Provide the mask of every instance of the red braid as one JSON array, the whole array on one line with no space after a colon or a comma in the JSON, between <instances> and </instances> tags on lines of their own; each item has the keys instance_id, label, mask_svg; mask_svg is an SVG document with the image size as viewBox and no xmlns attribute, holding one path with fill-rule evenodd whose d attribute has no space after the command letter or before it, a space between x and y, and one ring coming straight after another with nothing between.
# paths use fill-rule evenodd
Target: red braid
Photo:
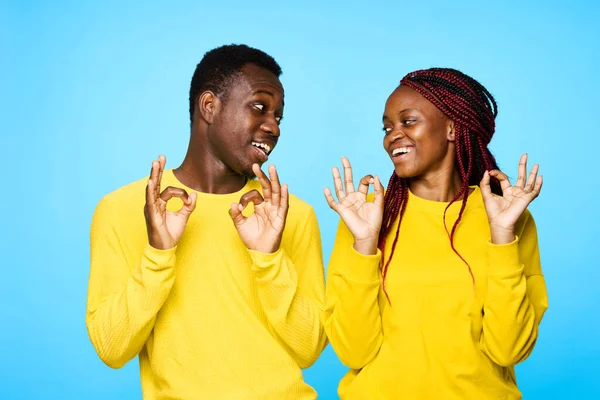
<instances>
[{"instance_id":1,"label":"red braid","mask_svg":"<svg viewBox=\"0 0 600 400\"><path fill-rule=\"evenodd\" d=\"M469 185L478 185L485 171L497 168L496 161L487 147L495 131L495 118L497 114L497 105L491 93L477 81L457 70L440 68L416 71L405 76L400 83L413 89L432 103L455 124L456 161L462 184L460 190L445 209L443 219L444 226L449 236L451 248L467 266L473 283L475 283L473 272L469 264L456 249L454 243L454 235L463 216L469 193ZM394 172L390 180L384 200L384 213L378 245L382 253L382 285L389 302L389 297L385 289L385 279L399 236L400 225L408 202L408 179L399 178ZM450 206L462 196L462 202L458 217L449 233L446 224L446 213ZM397 218L398 223L393 244L387 260L384 252L387 239ZM498 181L492 178L492 191L497 194L502 194Z\"/></svg>"}]
</instances>

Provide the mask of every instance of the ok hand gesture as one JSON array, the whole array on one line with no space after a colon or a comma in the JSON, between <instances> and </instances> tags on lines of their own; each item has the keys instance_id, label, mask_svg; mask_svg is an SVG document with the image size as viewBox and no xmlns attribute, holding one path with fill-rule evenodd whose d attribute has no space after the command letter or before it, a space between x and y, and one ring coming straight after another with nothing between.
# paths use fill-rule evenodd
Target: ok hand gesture
<instances>
[{"instance_id":1,"label":"ok hand gesture","mask_svg":"<svg viewBox=\"0 0 600 400\"><path fill-rule=\"evenodd\" d=\"M274 165L269 166L269 179L260 168L258 164L254 164L252 169L258 178L262 187L263 195L257 190L253 190L243 195L238 203L233 203L230 212L231 217L242 241L248 249L266 253L274 253L279 249L288 211L288 200L289 196L287 184L281 185ZM248 217L244 216L242 212L250 202L254 203L254 213Z\"/></svg>"},{"instance_id":2,"label":"ok hand gesture","mask_svg":"<svg viewBox=\"0 0 600 400\"><path fill-rule=\"evenodd\" d=\"M344 157L342 161L344 169L344 176L345 190L338 168L333 166L332 172L336 194L339 202L336 202L329 188L324 188L324 193L329 206L338 213L354 237L354 247L356 251L366 255L376 254L379 233L382 221L384 204L384 190L378 176L367 175L360 180L358 191L355 191L352 174L352 168L348 159ZM370 184L374 184L374 202L367 202L367 195Z\"/></svg>"},{"instance_id":3,"label":"ok hand gesture","mask_svg":"<svg viewBox=\"0 0 600 400\"><path fill-rule=\"evenodd\" d=\"M149 242L152 247L161 250L169 249L175 247L183 234L187 222L196 205L197 194L194 192L189 195L183 188L167 187L161 194L160 187L162 176L167 159L163 156L159 156L159 159L152 162L152 168L149 180L146 189L146 202L144 210ZM184 204L181 209L176 212L171 212L167 210L167 202L174 197L181 198Z\"/></svg>"},{"instance_id":4,"label":"ok hand gesture","mask_svg":"<svg viewBox=\"0 0 600 400\"><path fill-rule=\"evenodd\" d=\"M492 242L496 244L504 244L512 242L515 238L514 228L517 221L531 202L539 195L542 185L542 176L537 175L539 167L538 163L533 166L528 178L526 180L527 164L527 154L523 154L520 159L518 170L518 178L516 184L512 186L506 174L498 170L486 171L480 183L481 190L491 230ZM499 181L503 192L503 196L493 196L490 185L490 176L497 178Z\"/></svg>"}]
</instances>

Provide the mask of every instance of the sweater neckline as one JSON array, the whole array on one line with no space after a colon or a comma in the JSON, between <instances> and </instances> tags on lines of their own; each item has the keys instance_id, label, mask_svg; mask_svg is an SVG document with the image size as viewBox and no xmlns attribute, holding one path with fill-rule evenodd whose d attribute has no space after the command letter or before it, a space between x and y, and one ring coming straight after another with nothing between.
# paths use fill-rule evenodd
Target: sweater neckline
<instances>
[{"instance_id":1,"label":"sweater neckline","mask_svg":"<svg viewBox=\"0 0 600 400\"><path fill-rule=\"evenodd\" d=\"M427 212L443 215L450 202L442 202L429 200L419 197L409 190L409 195L407 207L414 208ZM475 208L483 207L483 201L480 189L477 185L468 187L474 190L468 195L466 208L470 209ZM458 214L462 205L462 197L451 204L445 214Z\"/></svg>"},{"instance_id":2,"label":"sweater neckline","mask_svg":"<svg viewBox=\"0 0 600 400\"><path fill-rule=\"evenodd\" d=\"M244 194L253 189L257 189L257 186L260 187L256 179L248 179L243 187L239 190L235 192L230 193L220 194L201 192L193 189L187 186L178 180L174 173L174 169L169 169L164 171L163 180L165 177L167 182L173 182L173 186L179 187L186 190L189 193L194 192L198 194L198 198L207 199L212 199L225 200L230 199L233 201L239 201L240 197Z\"/></svg>"}]
</instances>

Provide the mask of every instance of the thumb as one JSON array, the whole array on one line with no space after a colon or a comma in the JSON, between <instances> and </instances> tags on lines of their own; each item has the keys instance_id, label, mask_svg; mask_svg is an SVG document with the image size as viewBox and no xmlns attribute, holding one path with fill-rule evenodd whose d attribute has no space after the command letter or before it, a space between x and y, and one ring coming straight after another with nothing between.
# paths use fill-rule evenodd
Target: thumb
<instances>
[{"instance_id":1,"label":"thumb","mask_svg":"<svg viewBox=\"0 0 600 400\"><path fill-rule=\"evenodd\" d=\"M246 217L242 214L243 206L242 206L238 203L233 202L231 206L229 213L235 226L240 227L246 221L247 217Z\"/></svg>"},{"instance_id":2,"label":"thumb","mask_svg":"<svg viewBox=\"0 0 600 400\"><path fill-rule=\"evenodd\" d=\"M182 208L177 212L177 215L186 219L186 221L194 210L195 210L197 202L197 193L195 192L191 192L193 193L190 193L186 200L184 200Z\"/></svg>"}]
</instances>

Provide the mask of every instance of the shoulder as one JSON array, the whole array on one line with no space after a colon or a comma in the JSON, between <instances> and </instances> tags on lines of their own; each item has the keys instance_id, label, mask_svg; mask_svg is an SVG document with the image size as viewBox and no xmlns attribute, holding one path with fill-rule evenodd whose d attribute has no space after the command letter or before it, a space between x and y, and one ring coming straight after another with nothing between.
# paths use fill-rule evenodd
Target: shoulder
<instances>
[{"instance_id":1,"label":"shoulder","mask_svg":"<svg viewBox=\"0 0 600 400\"><path fill-rule=\"evenodd\" d=\"M293 194L290 194L289 199L290 213L293 210L294 213L301 217L306 217L315 214L313 207L310 204Z\"/></svg>"},{"instance_id":2,"label":"shoulder","mask_svg":"<svg viewBox=\"0 0 600 400\"><path fill-rule=\"evenodd\" d=\"M536 232L536 227L535 222L533 216L529 210L525 208L525 210L518 220L515 227L515 231L516 235L521 237L525 234L529 234L529 232Z\"/></svg>"},{"instance_id":3,"label":"shoulder","mask_svg":"<svg viewBox=\"0 0 600 400\"><path fill-rule=\"evenodd\" d=\"M96 214L101 213L119 214L133 212L142 213L141 206L142 208L145 202L145 192L148 178L146 177L121 187L103 196L96 208Z\"/></svg>"},{"instance_id":4,"label":"shoulder","mask_svg":"<svg viewBox=\"0 0 600 400\"><path fill-rule=\"evenodd\" d=\"M318 223L314 209L309 203L290 193L289 200L289 207L287 221L287 225L294 231L299 231L303 232L312 231L318 231Z\"/></svg>"}]
</instances>

